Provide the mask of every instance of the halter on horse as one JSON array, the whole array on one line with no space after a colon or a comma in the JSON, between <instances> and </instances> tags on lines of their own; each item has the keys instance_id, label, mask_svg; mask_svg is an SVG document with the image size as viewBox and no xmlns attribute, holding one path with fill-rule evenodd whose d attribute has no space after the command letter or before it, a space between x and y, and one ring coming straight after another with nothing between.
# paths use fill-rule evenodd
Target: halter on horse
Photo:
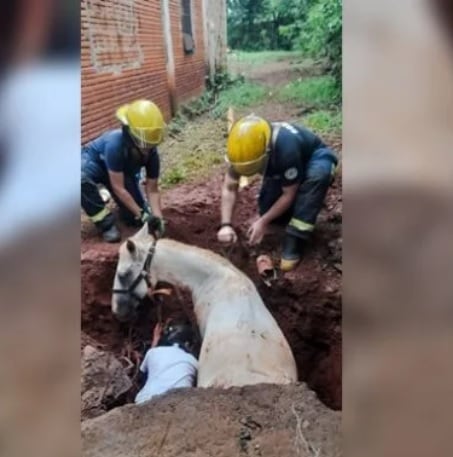
<instances>
[{"instance_id":1,"label":"halter on horse","mask_svg":"<svg viewBox=\"0 0 453 457\"><path fill-rule=\"evenodd\" d=\"M151 287L151 283L149 277L150 269L153 257L154 257L157 242L158 238L155 238L148 252L142 269L138 275L128 288L124 289L112 289L113 294L126 294L138 302L139 302L143 299L134 292L140 282L143 280L145 281L148 287Z\"/></svg>"},{"instance_id":2,"label":"halter on horse","mask_svg":"<svg viewBox=\"0 0 453 457\"><path fill-rule=\"evenodd\" d=\"M145 281L148 288L152 287L149 275L152 261L155 254L156 246L159 236L158 234L159 222L157 218L152 218L148 222L148 231L153 237L153 241L147 253L143 266L134 281L126 288L113 288L111 293L119 295L126 295L138 304L142 301L143 297L139 296L136 292L136 290L141 281Z\"/></svg>"}]
</instances>

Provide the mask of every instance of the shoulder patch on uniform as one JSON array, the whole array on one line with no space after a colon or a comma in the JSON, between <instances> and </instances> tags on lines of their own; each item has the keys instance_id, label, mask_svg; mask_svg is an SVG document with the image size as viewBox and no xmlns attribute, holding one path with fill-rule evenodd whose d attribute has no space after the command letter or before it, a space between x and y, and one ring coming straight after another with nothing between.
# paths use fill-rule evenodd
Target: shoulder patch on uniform
<instances>
[{"instance_id":1,"label":"shoulder patch on uniform","mask_svg":"<svg viewBox=\"0 0 453 457\"><path fill-rule=\"evenodd\" d=\"M294 126L286 122L284 122L283 124L282 122L282 127L283 127L293 134L297 135L298 133L298 132L294 127Z\"/></svg>"},{"instance_id":2,"label":"shoulder patch on uniform","mask_svg":"<svg viewBox=\"0 0 453 457\"><path fill-rule=\"evenodd\" d=\"M284 174L284 175L287 180L291 180L295 179L298 175L298 171L297 168L293 167L288 169L287 169Z\"/></svg>"}]
</instances>

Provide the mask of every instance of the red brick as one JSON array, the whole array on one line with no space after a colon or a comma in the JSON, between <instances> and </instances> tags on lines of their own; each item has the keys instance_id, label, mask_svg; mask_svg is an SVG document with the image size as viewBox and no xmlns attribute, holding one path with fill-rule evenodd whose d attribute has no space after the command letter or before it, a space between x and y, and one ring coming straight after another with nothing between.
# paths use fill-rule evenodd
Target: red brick
<instances>
[{"instance_id":1,"label":"red brick","mask_svg":"<svg viewBox=\"0 0 453 457\"><path fill-rule=\"evenodd\" d=\"M82 38L81 58L82 78L82 142L84 143L100 134L107 129L118 126L115 116L116 109L123 104L142 97L151 99L160 107L166 119L170 117L170 98L166 65L166 57L160 0L135 0L134 4L138 22L138 29L136 37L142 51L143 59L139 68L125 69L115 75L112 71L100 72L93 65L91 53L90 30L98 38L109 26L112 31L115 20L110 14L103 18L98 15L88 23L87 0L81 1ZM202 0L192 0L192 19L195 48L194 54L185 54L183 47L180 0L170 0L170 17L175 67L176 101L180 103L201 94L204 88L205 65L202 8ZM111 52L104 55L104 62L123 62L131 53L122 53L119 44L122 38L119 34L113 37L117 47ZM113 5L119 0L90 0L90 5L97 5L96 12L114 13ZM127 9L121 7L121 14L126 14ZM127 16L123 17L122 26L127 22Z\"/></svg>"}]
</instances>

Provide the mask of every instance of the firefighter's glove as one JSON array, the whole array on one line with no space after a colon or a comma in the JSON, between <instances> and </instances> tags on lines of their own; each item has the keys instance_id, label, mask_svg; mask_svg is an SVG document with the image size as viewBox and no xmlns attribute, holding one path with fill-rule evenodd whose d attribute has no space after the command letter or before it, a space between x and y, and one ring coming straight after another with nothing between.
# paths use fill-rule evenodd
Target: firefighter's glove
<instances>
[{"instance_id":1,"label":"firefighter's glove","mask_svg":"<svg viewBox=\"0 0 453 457\"><path fill-rule=\"evenodd\" d=\"M151 215L150 219L147 221L149 229L151 233L153 232L160 238L164 235L165 231L165 223L164 219L158 217L153 215Z\"/></svg>"}]
</instances>

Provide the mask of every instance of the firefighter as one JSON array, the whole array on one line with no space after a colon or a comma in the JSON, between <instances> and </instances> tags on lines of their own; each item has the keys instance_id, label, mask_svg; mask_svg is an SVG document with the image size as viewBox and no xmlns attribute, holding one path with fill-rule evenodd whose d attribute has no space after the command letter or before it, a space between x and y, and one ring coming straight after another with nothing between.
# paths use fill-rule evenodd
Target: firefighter
<instances>
[{"instance_id":1,"label":"firefighter","mask_svg":"<svg viewBox=\"0 0 453 457\"><path fill-rule=\"evenodd\" d=\"M104 240L108 242L118 242L121 237L114 216L106 206L100 194L98 185L102 185L108 189L118 206L121 219L129 226L140 226L152 218L158 218L161 236L165 229L162 213L158 183L160 168L160 162L157 147L163 139L165 124L161 111L153 102L146 100L138 100L117 109L116 116L121 124L121 128L108 131L92 141L82 148L81 192L82 196L82 207L101 233ZM146 199L140 188L140 174L142 169L146 170Z\"/></svg>"},{"instance_id":2,"label":"firefighter","mask_svg":"<svg viewBox=\"0 0 453 457\"><path fill-rule=\"evenodd\" d=\"M217 236L220 242L228 243L237 241L237 235L233 223L233 215L241 176L251 176L258 173L262 174L263 178L258 200L258 209L259 215L248 231L249 241L252 245L259 243L272 226L286 226L282 247L280 266L282 271L289 271L295 268L301 259L304 248L309 241L328 189L333 180L338 161L335 153L316 135L304 127L284 122L278 123L271 123L253 114L236 121L228 136L226 161L230 164L222 186L221 223Z\"/></svg>"}]
</instances>

